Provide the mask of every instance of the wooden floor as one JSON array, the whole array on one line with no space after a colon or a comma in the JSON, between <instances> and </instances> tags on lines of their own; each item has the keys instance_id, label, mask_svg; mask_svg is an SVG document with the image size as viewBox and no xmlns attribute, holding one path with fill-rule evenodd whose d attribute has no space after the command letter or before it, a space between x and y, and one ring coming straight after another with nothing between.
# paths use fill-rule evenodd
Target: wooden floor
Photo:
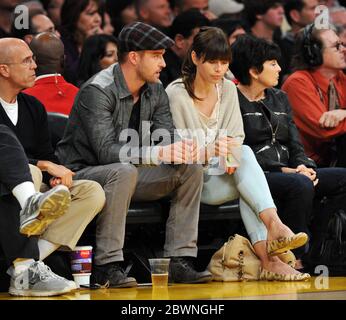
<instances>
[{"instance_id":1,"label":"wooden floor","mask_svg":"<svg viewBox=\"0 0 346 320\"><path fill-rule=\"evenodd\" d=\"M178 284L170 285L166 288L153 288L148 284L141 284L137 288L123 289L102 289L94 290L82 289L66 295L48 298L30 298L12 297L6 293L0 293L0 300L38 300L42 299L67 300L231 300L307 300L346 300L346 277L334 277L326 278L318 277L306 282L267 282L263 281L235 283L226 283L214 282L206 284L188 285Z\"/></svg>"}]
</instances>

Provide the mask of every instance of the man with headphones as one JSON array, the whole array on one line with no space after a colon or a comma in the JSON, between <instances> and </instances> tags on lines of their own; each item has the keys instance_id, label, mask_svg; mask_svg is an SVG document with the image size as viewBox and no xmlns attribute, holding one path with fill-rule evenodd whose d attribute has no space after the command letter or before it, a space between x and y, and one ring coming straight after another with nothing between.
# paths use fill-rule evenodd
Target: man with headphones
<instances>
[{"instance_id":1,"label":"man with headphones","mask_svg":"<svg viewBox=\"0 0 346 320\"><path fill-rule=\"evenodd\" d=\"M331 166L346 167L346 75L342 72L346 67L346 47L340 40L332 26L321 28L311 23L303 29L298 35L296 46L296 53L293 57L292 63L295 71L285 82L281 88L287 93L292 108L294 120L300 132L305 151L320 167Z\"/></svg>"},{"instance_id":2,"label":"man with headphones","mask_svg":"<svg viewBox=\"0 0 346 320\"><path fill-rule=\"evenodd\" d=\"M55 112L69 115L75 98L78 92L78 88L66 81L62 75L64 68L64 61L65 57L64 52L64 46L60 38L53 33L49 32L44 32L35 36L32 40L29 46L35 57L35 61L37 65L35 84L33 87L24 90L24 93L31 95L38 99L44 106L47 112Z\"/></svg>"}]
</instances>

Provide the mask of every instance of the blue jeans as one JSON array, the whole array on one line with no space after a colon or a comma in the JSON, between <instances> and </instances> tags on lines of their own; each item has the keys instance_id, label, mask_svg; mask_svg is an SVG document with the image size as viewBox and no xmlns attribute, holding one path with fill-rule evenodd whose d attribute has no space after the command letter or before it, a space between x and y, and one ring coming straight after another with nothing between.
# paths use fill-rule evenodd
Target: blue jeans
<instances>
[{"instance_id":1,"label":"blue jeans","mask_svg":"<svg viewBox=\"0 0 346 320\"><path fill-rule=\"evenodd\" d=\"M264 210L270 208L276 208L269 189L267 181L262 169L259 165L251 148L243 144L242 149L242 154L241 165L237 169L233 175L224 174L219 176L214 176L204 175L204 184L202 192L201 202L206 204L215 205L219 205L228 201L234 200L239 198L240 210L242 219L252 244L261 241L267 240L267 229L259 217L259 214Z\"/></svg>"}]
</instances>

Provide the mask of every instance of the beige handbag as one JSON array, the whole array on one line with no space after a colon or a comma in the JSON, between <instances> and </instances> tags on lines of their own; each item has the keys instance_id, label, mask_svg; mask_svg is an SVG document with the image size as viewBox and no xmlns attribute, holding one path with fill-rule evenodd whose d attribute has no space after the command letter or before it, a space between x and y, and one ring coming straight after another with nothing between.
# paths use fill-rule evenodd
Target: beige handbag
<instances>
[{"instance_id":1,"label":"beige handbag","mask_svg":"<svg viewBox=\"0 0 346 320\"><path fill-rule=\"evenodd\" d=\"M228 241L218 251L214 253L208 266L208 270L212 273L214 281L235 281L258 280L260 275L260 269L261 265L260 261L256 255L252 246L248 239L237 234L234 236L230 237Z\"/></svg>"}]
</instances>

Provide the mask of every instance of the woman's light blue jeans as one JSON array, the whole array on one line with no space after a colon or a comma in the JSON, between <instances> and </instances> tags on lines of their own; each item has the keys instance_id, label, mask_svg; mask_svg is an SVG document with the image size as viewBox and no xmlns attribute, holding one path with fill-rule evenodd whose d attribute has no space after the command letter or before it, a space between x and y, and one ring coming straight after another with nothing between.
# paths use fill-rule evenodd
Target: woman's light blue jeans
<instances>
[{"instance_id":1,"label":"woman's light blue jeans","mask_svg":"<svg viewBox=\"0 0 346 320\"><path fill-rule=\"evenodd\" d=\"M264 210L270 208L276 208L269 189L266 178L261 167L259 165L251 148L243 144L242 149L242 156L241 163L233 175L226 174L220 175L209 175L205 171L204 180L204 184L202 192L201 202L210 205L218 205L239 198L240 210L241 216L251 242L254 244L259 241L267 240L267 230L264 224L258 216Z\"/></svg>"}]
</instances>

